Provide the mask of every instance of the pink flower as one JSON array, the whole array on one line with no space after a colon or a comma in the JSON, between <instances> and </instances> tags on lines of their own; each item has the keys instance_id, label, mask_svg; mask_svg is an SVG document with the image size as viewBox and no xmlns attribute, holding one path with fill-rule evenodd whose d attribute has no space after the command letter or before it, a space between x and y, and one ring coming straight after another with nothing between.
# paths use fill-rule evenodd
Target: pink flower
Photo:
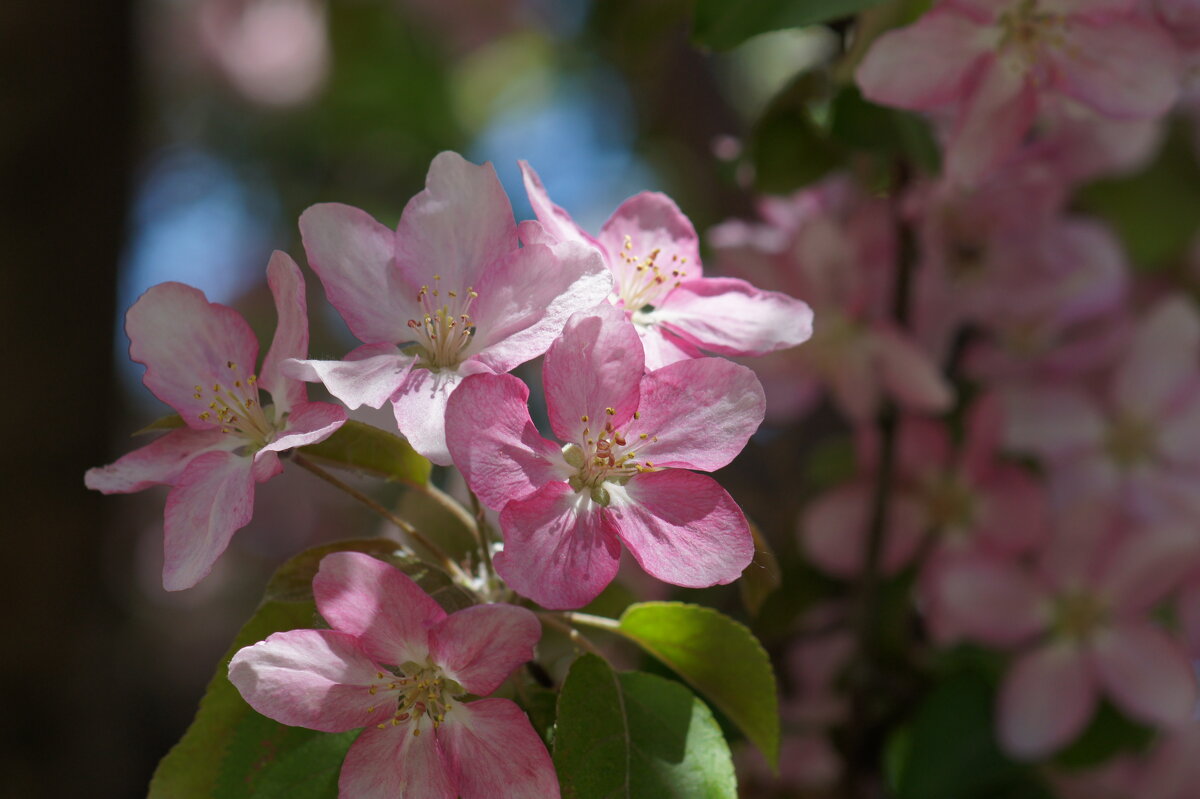
<instances>
[{"instance_id":1,"label":"pink flower","mask_svg":"<svg viewBox=\"0 0 1200 799\"><path fill-rule=\"evenodd\" d=\"M991 645L1022 650L1001 685L998 720L1001 744L1017 757L1034 758L1049 754L1074 738L1085 727L1103 693L1132 718L1162 727L1175 728L1190 719L1197 696L1195 678L1181 646L1154 622L1150 612L1175 585L1196 556L1195 544L1188 533L1170 528L1130 531L1114 527L1104 508L1092 507L1085 513L1067 518L1032 571L1012 561L977 553L945 560L935 581L941 607L962 634Z\"/></svg>"},{"instance_id":2,"label":"pink flower","mask_svg":"<svg viewBox=\"0 0 1200 799\"><path fill-rule=\"evenodd\" d=\"M541 627L530 610L503 604L479 605L448 614L401 571L361 553L341 552L324 557L312 585L318 610L333 629L282 631L236 653L229 664L229 679L255 711L282 723L332 733L364 728L347 753L338 782L341 799L490 799L499 795L516 799L554 799L560 792L551 760L542 742L517 704L497 698L462 701L464 695L486 696L496 690L516 667L532 658Z\"/></svg>"},{"instance_id":3,"label":"pink flower","mask_svg":"<svg viewBox=\"0 0 1200 799\"><path fill-rule=\"evenodd\" d=\"M955 180L971 184L989 174L1016 150L1048 99L1068 98L1107 116L1120 119L1143 119L1163 116L1176 100L1181 79L1179 62L1171 40L1154 23L1136 14L1132 0L945 0L912 25L883 35L871 48L856 73L864 94L874 101L912 110L950 110L954 117L947 147L946 172Z\"/></svg>"},{"instance_id":4,"label":"pink flower","mask_svg":"<svg viewBox=\"0 0 1200 799\"><path fill-rule=\"evenodd\" d=\"M715 480L686 469L715 470L730 462L762 421L764 398L752 371L719 358L687 359L645 374L643 350L633 326L613 306L601 305L596 312L575 315L546 355L543 374L550 425L565 447L540 437L529 417L527 387L515 377L484 375L469 377L447 405L448 443L456 465L484 504L499 511L505 549L495 559L496 569L514 590L552 609L576 608L595 598L617 573L622 541L645 571L664 582L693 588L734 581L753 557L753 543L742 510Z\"/></svg>"},{"instance_id":5,"label":"pink flower","mask_svg":"<svg viewBox=\"0 0 1200 799\"><path fill-rule=\"evenodd\" d=\"M143 381L153 394L179 412L185 425L126 455L110 465L89 470L84 477L87 487L107 493L131 493L159 484L170 485L165 514L165 558L162 581L167 591L189 588L207 575L234 533L252 518L255 484L277 475L282 469L277 453L324 440L346 421L345 409L327 403L308 402L304 384L286 378L279 369L283 359L304 356L309 342L304 284L299 268L288 255L276 251L266 270L280 320L260 373L253 373L259 345L248 323L232 308L208 301L200 290L173 281L152 287L129 309L126 320L131 359L147 366ZM258 389L269 391L273 405L262 405Z\"/></svg>"},{"instance_id":6,"label":"pink flower","mask_svg":"<svg viewBox=\"0 0 1200 799\"><path fill-rule=\"evenodd\" d=\"M685 359L699 357L702 350L728 355L760 355L801 344L812 335L812 310L803 302L778 292L760 290L748 282L734 278L703 278L698 239L692 224L669 197L646 191L627 200L616 209L596 238L580 229L565 210L553 204L532 167L521 161L526 189L536 215L549 234L561 241L585 242L600 251L615 280L612 302L625 310L642 340L646 355L646 367L650 370Z\"/></svg>"},{"instance_id":7,"label":"pink flower","mask_svg":"<svg viewBox=\"0 0 1200 799\"><path fill-rule=\"evenodd\" d=\"M310 264L320 277L330 301L364 344L341 361L291 361L291 375L320 383L352 410L362 405L378 408L391 401L398 427L418 452L443 466L450 462L445 440L444 408L448 397L467 374L502 373L544 353L571 313L602 303L611 288L611 279L594 250L577 242L553 243L533 221L520 228L521 247L509 202L491 165L475 166L454 153L444 151L431 162L425 189L408 203L395 232L385 227L360 210L340 204L314 205L301 215L300 228Z\"/></svg>"}]
</instances>

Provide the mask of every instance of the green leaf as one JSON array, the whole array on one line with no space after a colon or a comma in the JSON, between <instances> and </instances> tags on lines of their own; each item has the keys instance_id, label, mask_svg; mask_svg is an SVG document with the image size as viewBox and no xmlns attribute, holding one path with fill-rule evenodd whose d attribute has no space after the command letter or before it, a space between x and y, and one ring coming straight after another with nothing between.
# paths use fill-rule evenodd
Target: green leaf
<instances>
[{"instance_id":1,"label":"green leaf","mask_svg":"<svg viewBox=\"0 0 1200 799\"><path fill-rule=\"evenodd\" d=\"M150 784L149 799L235 799L245 797L333 799L337 792L323 791L322 786L335 786L342 758L355 733L335 735L288 727L258 715L243 699L227 678L228 662L237 651L281 630L312 628L320 623L312 597L310 584L322 558L333 551L360 551L393 564L409 575L449 612L472 603L469 597L441 571L413 559L388 539L368 539L335 543L309 550L283 564L267 585L264 601L241 630L218 664L191 726L158 766Z\"/></svg>"},{"instance_id":2,"label":"green leaf","mask_svg":"<svg viewBox=\"0 0 1200 799\"><path fill-rule=\"evenodd\" d=\"M554 756L564 799L644 799L736 799L737 793L731 755L720 729L706 705L679 683L649 674L635 672L616 674L602 658L588 654L577 659L572 665L559 697Z\"/></svg>"},{"instance_id":3,"label":"green leaf","mask_svg":"<svg viewBox=\"0 0 1200 799\"><path fill-rule=\"evenodd\" d=\"M172 414L160 418L154 421L133 433L131 437L136 437L158 432L182 428L185 424L182 418L179 414Z\"/></svg>"},{"instance_id":4,"label":"green leaf","mask_svg":"<svg viewBox=\"0 0 1200 799\"><path fill-rule=\"evenodd\" d=\"M738 582L738 586L743 604L752 616L757 616L768 596L780 587L782 579L781 567L770 544L756 525L751 521L749 526L755 545L755 552L751 563L747 566Z\"/></svg>"},{"instance_id":5,"label":"green leaf","mask_svg":"<svg viewBox=\"0 0 1200 799\"><path fill-rule=\"evenodd\" d=\"M939 166L940 151L929 125L924 119L914 114L874 104L866 100L856 86L850 85L839 91L832 102L830 132L835 139L854 148L877 152L886 156L904 156L928 172L936 172Z\"/></svg>"},{"instance_id":6,"label":"green leaf","mask_svg":"<svg viewBox=\"0 0 1200 799\"><path fill-rule=\"evenodd\" d=\"M756 190L771 194L786 194L812 183L845 163L846 153L841 144L831 139L814 118L813 107L823 102L829 88L824 76L810 73L800 76L775 96L751 133L749 155L754 167Z\"/></svg>"},{"instance_id":7,"label":"green leaf","mask_svg":"<svg viewBox=\"0 0 1200 799\"><path fill-rule=\"evenodd\" d=\"M718 50L732 49L750 37L766 32L817 24L850 16L861 10L883 2L883 0L695 0L693 41L698 45Z\"/></svg>"},{"instance_id":8,"label":"green leaf","mask_svg":"<svg viewBox=\"0 0 1200 799\"><path fill-rule=\"evenodd\" d=\"M1129 719L1107 701L1102 701L1098 711L1082 734L1072 743L1054 757L1054 762L1068 769L1082 769L1096 766L1128 750L1136 752L1145 749L1155 737L1153 728Z\"/></svg>"},{"instance_id":9,"label":"green leaf","mask_svg":"<svg viewBox=\"0 0 1200 799\"><path fill-rule=\"evenodd\" d=\"M775 676L768 655L746 626L710 608L680 603L653 602L633 605L620 617L618 630L671 668L734 723L763 753L774 768L778 762L780 723Z\"/></svg>"},{"instance_id":10,"label":"green leaf","mask_svg":"<svg viewBox=\"0 0 1200 799\"><path fill-rule=\"evenodd\" d=\"M300 450L305 456L319 463L345 468L398 482L421 485L428 482L431 470L430 462L415 452L405 440L391 433L354 420L349 420L329 438Z\"/></svg>"}]
</instances>

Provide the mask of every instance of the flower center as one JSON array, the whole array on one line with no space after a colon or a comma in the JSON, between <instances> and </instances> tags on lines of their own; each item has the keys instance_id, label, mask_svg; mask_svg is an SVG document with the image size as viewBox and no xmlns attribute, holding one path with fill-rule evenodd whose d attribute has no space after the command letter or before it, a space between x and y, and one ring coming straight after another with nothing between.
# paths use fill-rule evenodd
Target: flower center
<instances>
[{"instance_id":1,"label":"flower center","mask_svg":"<svg viewBox=\"0 0 1200 799\"><path fill-rule=\"evenodd\" d=\"M975 515L975 496L967 485L951 476L946 476L931 482L926 486L925 495L926 508L931 522L935 528L945 531L961 530L970 525Z\"/></svg>"},{"instance_id":2,"label":"flower center","mask_svg":"<svg viewBox=\"0 0 1200 799\"><path fill-rule=\"evenodd\" d=\"M1109 427L1106 434L1105 447L1110 456L1119 466L1128 468L1151 459L1156 449L1156 435L1154 427L1150 423L1126 414L1120 414Z\"/></svg>"},{"instance_id":3,"label":"flower center","mask_svg":"<svg viewBox=\"0 0 1200 799\"><path fill-rule=\"evenodd\" d=\"M1066 43L1064 34L1067 24L1064 15L1037 11L1037 0L1023 0L1002 14L997 21L1002 31L999 48L1016 56L1024 67L1029 68L1041 61L1045 50L1050 47L1061 47Z\"/></svg>"},{"instance_id":4,"label":"flower center","mask_svg":"<svg viewBox=\"0 0 1200 799\"><path fill-rule=\"evenodd\" d=\"M1082 641L1091 637L1107 621L1108 611L1104 603L1095 595L1083 592L1078 592L1059 597L1055 610L1055 630L1059 635L1077 641Z\"/></svg>"},{"instance_id":5,"label":"flower center","mask_svg":"<svg viewBox=\"0 0 1200 799\"><path fill-rule=\"evenodd\" d=\"M466 690L455 681L445 677L435 665L410 663L403 664L395 673L378 671L376 677L380 682L371 684L367 691L373 696L382 691L387 698L396 701L391 719L375 725L381 729L411 721L413 736L421 735L421 722L427 717L435 730L440 726L451 707L451 699L464 695ZM367 711L372 713L380 709L380 705L371 705Z\"/></svg>"},{"instance_id":6,"label":"flower center","mask_svg":"<svg viewBox=\"0 0 1200 799\"><path fill-rule=\"evenodd\" d=\"M424 312L421 319L410 319L407 324L414 331L416 340L424 353L418 365L432 370L455 367L462 361L462 354L472 339L475 329L469 310L478 295L470 286L462 293L453 290L443 291L440 285L440 276L435 274L433 287L426 285L421 287L417 298Z\"/></svg>"},{"instance_id":7,"label":"flower center","mask_svg":"<svg viewBox=\"0 0 1200 799\"><path fill-rule=\"evenodd\" d=\"M606 420L605 424L598 434L593 434L589 425L583 428L583 445L567 444L562 448L564 460L577 471L568 478L568 484L577 492L588 490L593 501L605 507L610 503L610 496L604 485L608 481L622 486L634 475L654 469L653 463L647 461L639 464L636 459L637 453L627 442L623 433ZM643 432L636 440L652 442L658 439ZM606 414L611 417L616 411L612 408L606 408ZM589 417L583 415L580 420L586 425L590 422ZM641 415L635 411L633 419L638 420Z\"/></svg>"},{"instance_id":8,"label":"flower center","mask_svg":"<svg viewBox=\"0 0 1200 799\"><path fill-rule=\"evenodd\" d=\"M239 365L232 361L227 361L227 367L230 373L231 381L225 384L215 382L209 386L195 384L193 397L201 401L207 396L212 397L206 410L197 415L201 421L220 426L222 433L234 433L248 439L251 443L260 447L269 441L276 428L269 417L272 409L264 410L258 400L257 377L253 372L243 378Z\"/></svg>"},{"instance_id":9,"label":"flower center","mask_svg":"<svg viewBox=\"0 0 1200 799\"><path fill-rule=\"evenodd\" d=\"M637 312L648 306L661 304L662 299L681 283L687 274L684 268L688 259L672 253L669 265L660 265L658 261L662 253L661 248L656 248L641 257L634 255L632 237L625 235L623 248L617 255L629 268L618 276L617 295L628 312Z\"/></svg>"}]
</instances>

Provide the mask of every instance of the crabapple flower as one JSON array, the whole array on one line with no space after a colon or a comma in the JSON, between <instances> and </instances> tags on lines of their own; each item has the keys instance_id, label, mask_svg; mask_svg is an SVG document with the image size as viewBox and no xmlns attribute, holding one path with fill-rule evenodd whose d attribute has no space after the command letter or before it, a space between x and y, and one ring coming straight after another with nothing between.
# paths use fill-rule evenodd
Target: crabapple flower
<instances>
[{"instance_id":1,"label":"crabapple flower","mask_svg":"<svg viewBox=\"0 0 1200 799\"><path fill-rule=\"evenodd\" d=\"M364 404L377 409L390 400L398 427L418 452L438 464L449 465L444 419L445 401L467 374L505 372L545 352L573 311L588 309L605 300L612 282L597 253L579 242L552 242L534 222L523 223L520 230L521 248L509 201L491 165L475 166L453 152L442 152L431 163L424 190L409 201L394 232L362 211L342 204L315 204L300 216L300 229L310 264L322 281L329 300L363 344L341 361L302 360L288 363L292 376L321 383L352 410Z\"/></svg>"},{"instance_id":2,"label":"crabapple flower","mask_svg":"<svg viewBox=\"0 0 1200 799\"><path fill-rule=\"evenodd\" d=\"M753 557L753 542L744 515L729 494L712 478L686 470L713 471L731 462L763 419L764 397L751 370L719 358L689 359L644 374L644 354L638 335L619 309L603 304L594 312L575 314L546 355L543 374L550 425L564 446L539 436L527 410L528 388L514 376L478 375L466 379L447 406L448 443L456 465L484 504L499 511L505 547L495 558L495 568L514 590L551 609L577 608L594 599L616 574L623 542L647 573L668 583L694 588L729 583L738 577Z\"/></svg>"},{"instance_id":3,"label":"crabapple flower","mask_svg":"<svg viewBox=\"0 0 1200 799\"><path fill-rule=\"evenodd\" d=\"M1182 70L1171 39L1155 24L1138 13L1132 0L944 0L910 26L884 34L871 47L856 73L864 95L877 102L917 111L951 111L953 118L946 156L946 173L960 183L974 183L991 173L1018 148L1042 109L1051 101L1073 100L1105 116L1121 119L1145 119L1163 116L1177 99Z\"/></svg>"},{"instance_id":4,"label":"crabapple flower","mask_svg":"<svg viewBox=\"0 0 1200 799\"><path fill-rule=\"evenodd\" d=\"M229 307L208 301L202 291L174 281L153 286L134 303L126 317L131 359L147 366L143 381L153 394L176 410L185 424L109 465L88 470L85 485L106 494L138 492L152 485L171 485L166 503L163 584L168 591L190 588L206 576L237 530L252 518L255 486L281 472L278 452L324 440L346 421L345 409L331 404L308 401L304 384L285 377L279 367L284 359L305 356L309 341L304 281L297 265L287 254L277 251L272 256L266 271L279 318L275 336L259 373L254 372L259 344L245 318ZM272 405L261 402L260 388L270 393Z\"/></svg>"},{"instance_id":5,"label":"crabapple flower","mask_svg":"<svg viewBox=\"0 0 1200 799\"><path fill-rule=\"evenodd\" d=\"M477 605L449 614L402 572L360 552L337 552L323 558L312 585L318 611L333 629L282 631L236 653L229 663L229 679L255 711L284 724L334 733L364 728L347 753L339 778L340 799L489 799L498 795L518 799L555 799L560 793L551 758L524 713L509 699L491 698L462 701L465 695L485 696L495 691L516 667L531 659L541 631L535 616L526 609L504 604Z\"/></svg>"},{"instance_id":6,"label":"crabapple flower","mask_svg":"<svg viewBox=\"0 0 1200 799\"><path fill-rule=\"evenodd\" d=\"M621 203L595 237L580 229L567 212L552 202L533 168L521 161L524 182L533 210L550 235L562 240L588 243L601 253L615 280L611 302L624 310L634 324L646 351L646 368L652 370L680 360L699 357L702 350L727 355L761 355L801 344L812 335L812 311L806 303L779 292L761 290L738 278L703 278L698 237L691 223L674 202L663 194L645 191Z\"/></svg>"}]
</instances>

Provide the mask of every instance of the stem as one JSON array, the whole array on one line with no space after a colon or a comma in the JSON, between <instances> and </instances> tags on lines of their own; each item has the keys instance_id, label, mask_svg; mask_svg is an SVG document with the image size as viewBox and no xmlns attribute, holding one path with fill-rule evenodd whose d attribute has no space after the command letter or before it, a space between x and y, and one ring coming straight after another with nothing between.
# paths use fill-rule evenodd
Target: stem
<instances>
[{"instance_id":1,"label":"stem","mask_svg":"<svg viewBox=\"0 0 1200 799\"><path fill-rule=\"evenodd\" d=\"M611 632L620 632L620 624L618 620L608 618L589 614L574 612L566 612L561 614L570 622L608 631Z\"/></svg>"},{"instance_id":2,"label":"stem","mask_svg":"<svg viewBox=\"0 0 1200 799\"><path fill-rule=\"evenodd\" d=\"M490 526L485 520L483 507L474 492L469 492L475 519L474 529L481 552L482 560L489 575L495 577L495 572L492 560L489 531Z\"/></svg>"},{"instance_id":3,"label":"stem","mask_svg":"<svg viewBox=\"0 0 1200 799\"><path fill-rule=\"evenodd\" d=\"M587 614L538 612L538 616L542 621L564 633L571 642L591 653L607 660L602 651L585 636L569 624L567 620L576 621L575 616L587 616ZM591 619L599 619L600 617L589 617Z\"/></svg>"},{"instance_id":4,"label":"stem","mask_svg":"<svg viewBox=\"0 0 1200 799\"><path fill-rule=\"evenodd\" d=\"M440 548L409 523L367 495L336 477L298 452L294 451L290 454L293 462L325 481L338 488L374 511L387 521L396 526L410 538L433 555L446 571L450 572L460 583L470 586L470 579L463 569Z\"/></svg>"}]
</instances>

